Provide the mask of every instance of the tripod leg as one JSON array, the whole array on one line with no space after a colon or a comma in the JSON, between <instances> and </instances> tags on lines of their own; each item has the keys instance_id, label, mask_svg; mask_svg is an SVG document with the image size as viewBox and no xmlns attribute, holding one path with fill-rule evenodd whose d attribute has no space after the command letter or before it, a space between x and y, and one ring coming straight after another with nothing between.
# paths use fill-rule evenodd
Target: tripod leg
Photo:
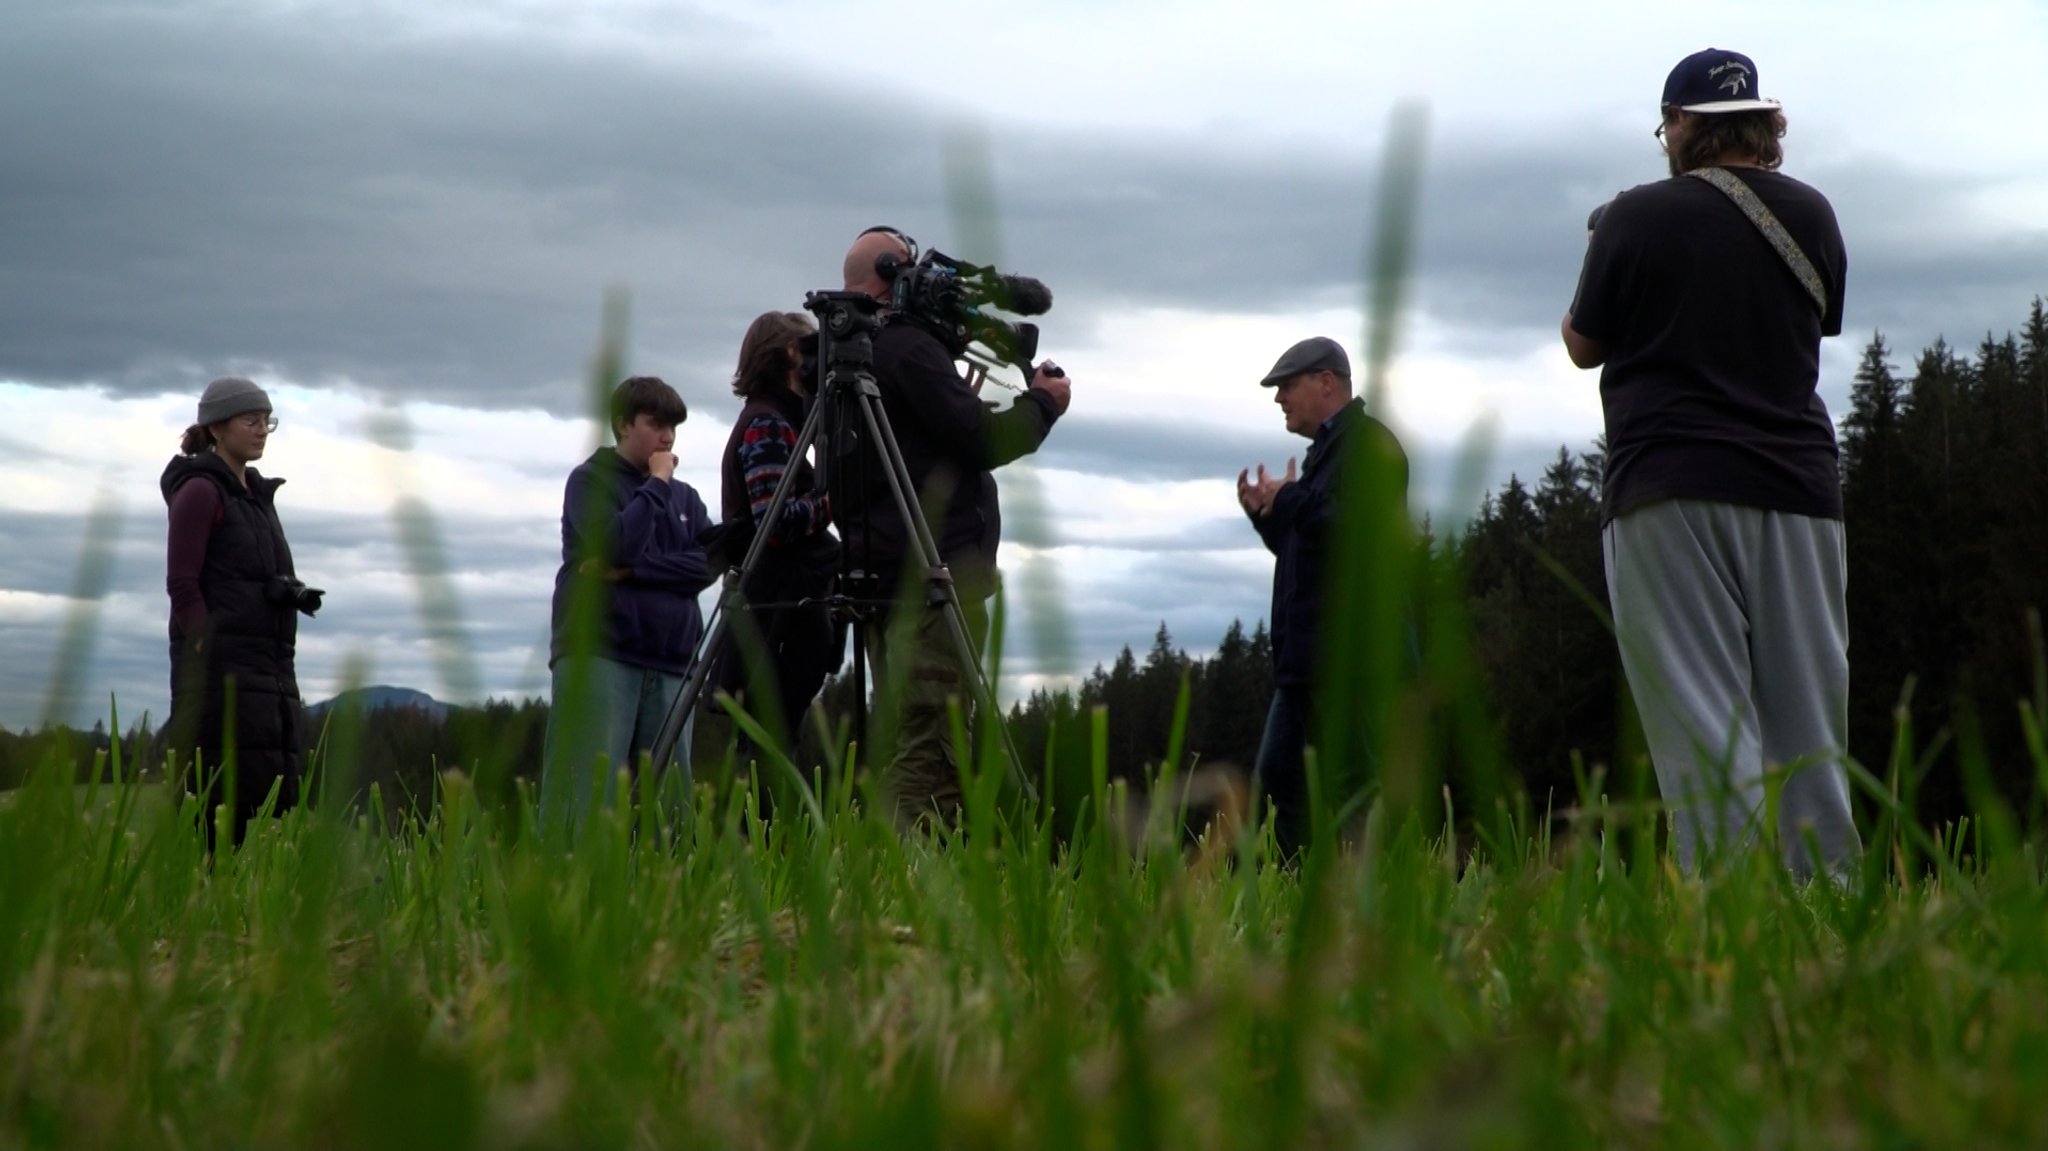
<instances>
[{"instance_id":1,"label":"tripod leg","mask_svg":"<svg viewBox=\"0 0 2048 1151\"><path fill-rule=\"evenodd\" d=\"M651 750L654 765L668 765L687 719L704 689L710 671L708 655L717 651L729 628L728 621L733 613L746 610L744 586L760 563L782 511L792 495L799 469L793 466L785 470L766 509L758 519L755 532L739 568L729 574L711 625L707 628L692 659L690 673L684 685L669 706ZM814 404L789 458L801 461L820 434L826 419L827 403Z\"/></svg>"},{"instance_id":2,"label":"tripod leg","mask_svg":"<svg viewBox=\"0 0 2048 1151\"><path fill-rule=\"evenodd\" d=\"M706 631L693 658L689 674L680 690L668 706L658 733L651 747L650 760L656 771L664 771L674 758L674 750L709 677L710 665L707 655L717 650L728 630L727 617L730 611L745 611L743 594L740 589L741 578L737 572L729 575L712 623Z\"/></svg>"},{"instance_id":3,"label":"tripod leg","mask_svg":"<svg viewBox=\"0 0 2048 1151\"><path fill-rule=\"evenodd\" d=\"M972 694L970 702L999 738L1008 773L1018 789L1036 804L1038 793L1025 772L996 706L993 691L982 668L978 648L969 631L955 587L917 502L908 468L874 391L864 389L858 397L865 428L880 453L897 513L914 534L927 578L927 601L920 609L939 608L961 673Z\"/></svg>"}]
</instances>

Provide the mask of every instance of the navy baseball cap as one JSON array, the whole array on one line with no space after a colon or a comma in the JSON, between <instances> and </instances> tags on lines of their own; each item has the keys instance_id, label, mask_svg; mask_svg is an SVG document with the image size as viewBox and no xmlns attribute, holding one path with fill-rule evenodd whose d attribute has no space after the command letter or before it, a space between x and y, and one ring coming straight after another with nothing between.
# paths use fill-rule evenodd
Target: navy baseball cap
<instances>
[{"instance_id":1,"label":"navy baseball cap","mask_svg":"<svg viewBox=\"0 0 2048 1151\"><path fill-rule=\"evenodd\" d=\"M1351 377L1348 358L1342 347L1333 339L1319 336L1302 340L1290 347L1276 362L1273 368L1261 381L1261 386L1274 387L1296 376L1326 369L1347 380Z\"/></svg>"},{"instance_id":2,"label":"navy baseball cap","mask_svg":"<svg viewBox=\"0 0 2048 1151\"><path fill-rule=\"evenodd\" d=\"M1780 109L1779 101L1757 97L1757 71L1753 61L1739 52L1711 48L1688 56L1670 72L1663 90L1662 107L1697 113L1730 113Z\"/></svg>"}]
</instances>

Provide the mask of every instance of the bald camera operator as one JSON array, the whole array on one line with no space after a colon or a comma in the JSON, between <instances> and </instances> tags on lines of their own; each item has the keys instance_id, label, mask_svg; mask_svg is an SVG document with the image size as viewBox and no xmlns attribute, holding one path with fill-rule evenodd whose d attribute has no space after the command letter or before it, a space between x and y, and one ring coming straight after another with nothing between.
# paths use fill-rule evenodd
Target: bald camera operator
<instances>
[{"instance_id":1,"label":"bald camera operator","mask_svg":"<svg viewBox=\"0 0 2048 1151\"><path fill-rule=\"evenodd\" d=\"M891 312L873 339L873 370L885 415L893 431L942 561L950 569L963 619L977 650L986 642L989 600L996 589L1001 516L994 470L1034 452L1069 405L1070 383L1056 366L1042 362L1031 374L1028 388L1006 410L994 411L955 368L955 354L931 325L908 313ZM880 777L880 794L901 829L935 821L951 825L963 801L947 710L949 699L972 700L942 610L927 597L924 572L905 568L918 563L916 537L897 512L881 462L870 455L854 506L833 508L849 555L874 576L880 594L903 596L870 629L880 683L902 682L901 708L893 751ZM893 228L872 228L858 236L844 260L844 286L890 305L894 279L918 261L915 243Z\"/></svg>"}]
</instances>

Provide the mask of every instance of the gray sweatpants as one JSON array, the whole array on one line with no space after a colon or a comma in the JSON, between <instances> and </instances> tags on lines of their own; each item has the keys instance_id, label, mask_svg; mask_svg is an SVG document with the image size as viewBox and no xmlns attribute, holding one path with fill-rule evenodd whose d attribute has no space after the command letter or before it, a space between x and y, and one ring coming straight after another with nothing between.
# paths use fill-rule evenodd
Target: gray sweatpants
<instances>
[{"instance_id":1,"label":"gray sweatpants","mask_svg":"<svg viewBox=\"0 0 2048 1151\"><path fill-rule=\"evenodd\" d=\"M1826 871L1842 875L1861 851L1840 758L1846 745L1848 678L1843 525L1835 521L1699 500L1663 500L1615 518L1602 532L1611 605L1625 672L1640 713L1662 796L1672 815L1677 860L1687 869L1754 836L1762 813L1766 773L1786 771L1778 815L1779 840L1785 864L1804 878L1818 870L1804 845L1811 835Z\"/></svg>"}]
</instances>

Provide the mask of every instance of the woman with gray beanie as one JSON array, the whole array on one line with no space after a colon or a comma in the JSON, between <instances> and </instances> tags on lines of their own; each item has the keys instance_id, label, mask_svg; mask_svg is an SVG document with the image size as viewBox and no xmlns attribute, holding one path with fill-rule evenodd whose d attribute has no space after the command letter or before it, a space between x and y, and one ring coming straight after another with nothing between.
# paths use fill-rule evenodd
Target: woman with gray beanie
<instances>
[{"instance_id":1,"label":"woman with gray beanie","mask_svg":"<svg viewBox=\"0 0 2048 1151\"><path fill-rule=\"evenodd\" d=\"M268 435L279 426L266 392L248 379L224 376L209 383L197 405L197 417L160 480L169 511L167 587L171 602L170 639L172 714L166 729L173 764L182 765L186 788L197 797L209 853L216 845L215 808L225 805L233 811L233 843L241 845L249 822L269 802L278 814L298 802L303 740L303 718L294 665L297 613L315 614L323 593L300 583L273 501L281 479L263 477L249 464L262 457Z\"/></svg>"}]
</instances>

